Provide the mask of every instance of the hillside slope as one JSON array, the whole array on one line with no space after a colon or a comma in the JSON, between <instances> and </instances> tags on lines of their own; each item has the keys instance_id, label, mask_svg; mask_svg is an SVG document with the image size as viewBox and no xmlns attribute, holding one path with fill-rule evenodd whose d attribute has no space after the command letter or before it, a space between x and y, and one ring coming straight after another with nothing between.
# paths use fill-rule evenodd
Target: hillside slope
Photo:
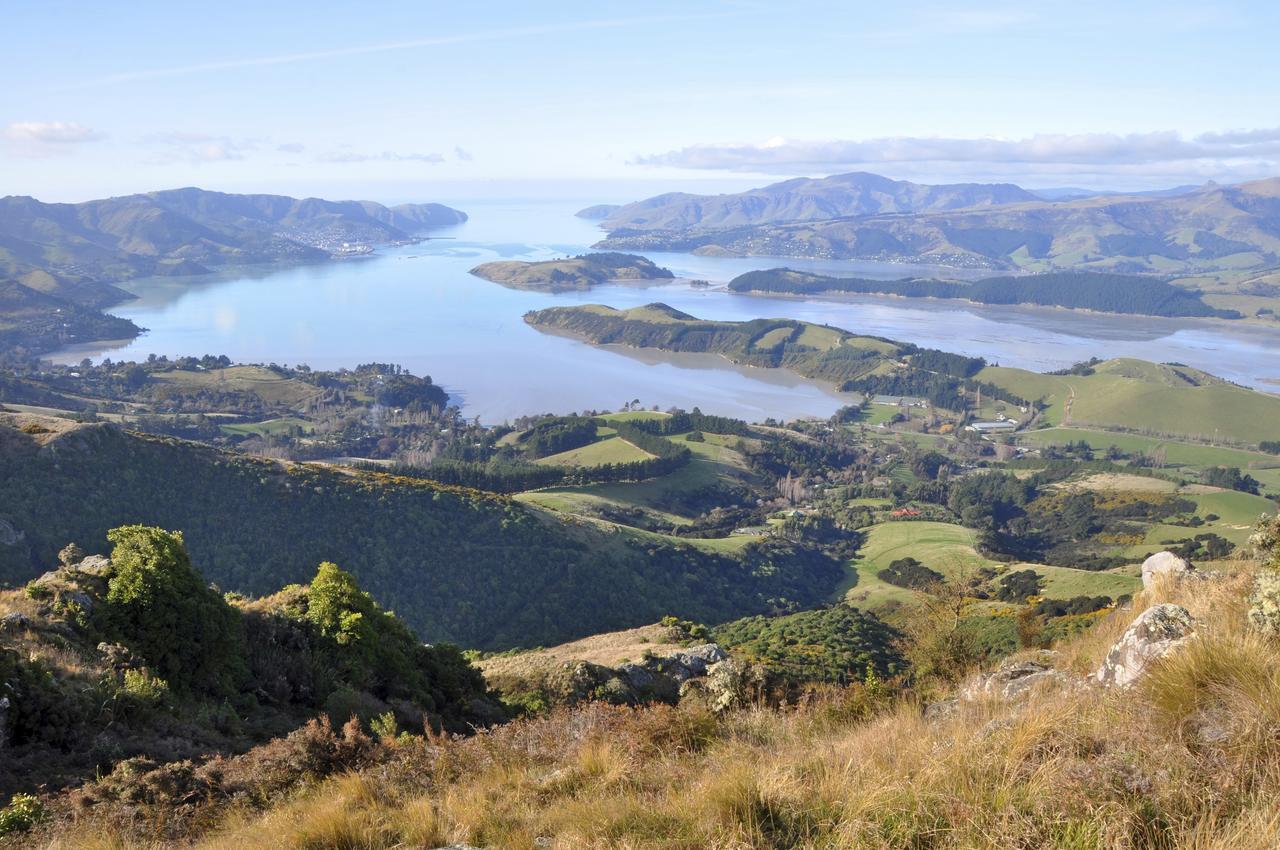
<instances>
[{"instance_id":1,"label":"hillside slope","mask_svg":"<svg viewBox=\"0 0 1280 850\"><path fill-rule=\"evenodd\" d=\"M330 201L314 198L300 199L271 195L238 195L187 188L67 204L44 203L27 196L0 197L0 276L13 277L32 287L97 308L121 299L121 292L104 284L145 275L182 275L202 272L219 265L322 259L343 250L343 243L386 243L400 241L429 228L466 221L465 214L439 204L405 205L390 208L368 201Z\"/></svg>"},{"instance_id":2,"label":"hillside slope","mask_svg":"<svg viewBox=\"0 0 1280 850\"><path fill-rule=\"evenodd\" d=\"M921 691L898 693L879 680L818 692L791 708L744 707L715 714L695 703L635 709L596 703L519 721L480 736L449 741L405 741L366 757L359 771L315 784L299 795L271 800L254 816L232 796L236 783L214 782L193 803L202 814L169 827L175 839L206 848L466 846L516 848L878 848L1072 848L1076 850L1271 850L1280 836L1280 678L1280 653L1245 617L1255 564L1236 563L1220 578L1158 584L1092 630L1045 653L1030 651L991 674L964 680L951 699L933 701ZM115 802L107 793L146 781L122 777L87 790L73 819L69 801L43 835L125 842L140 831L138 811L166 815L193 783L181 780L141 805ZM1089 676L1136 639L1151 653L1130 687L1107 686ZM1186 631L1129 632L1138 618L1150 625L1152 609L1188 625L1195 639L1178 639ZM255 763L225 765L235 776Z\"/></svg>"},{"instance_id":3,"label":"hillside slope","mask_svg":"<svg viewBox=\"0 0 1280 850\"><path fill-rule=\"evenodd\" d=\"M105 424L78 426L63 420L0 413L0 581L23 582L39 574L68 540L93 550L111 527L138 522L183 531L192 555L206 576L224 589L260 595L309 577L320 561L332 561L351 571L382 606L395 611L424 639L487 648L538 645L655 621L668 613L714 623L791 604L811 605L829 595L841 577L840 564L812 550L787 544L754 545L731 557L663 541L663 537L608 533L590 525L559 519L505 498L416 480L252 459L177 440L133 434Z\"/></svg>"},{"instance_id":4,"label":"hillside slope","mask_svg":"<svg viewBox=\"0 0 1280 850\"><path fill-rule=\"evenodd\" d=\"M849 218L830 216L758 222L725 220L716 225L672 218L666 225L626 226L619 223L598 247L620 250L675 250L752 255L909 260L982 268L1043 270L1069 268L1135 272L1183 272L1273 267L1280 258L1280 177L1232 186L1209 185L1189 194L1174 196L1107 196L1060 202L1025 200L998 206L886 214L873 213Z\"/></svg>"},{"instance_id":5,"label":"hillside slope","mask_svg":"<svg viewBox=\"0 0 1280 850\"><path fill-rule=\"evenodd\" d=\"M724 228L761 224L774 224L893 213L905 213L1013 203L1037 200L1037 196L1012 184L977 184L925 185L891 179L862 171L821 178L797 178L740 193L719 195L664 194L609 210L604 205L583 211L579 216L604 219L602 226L609 230L638 229Z\"/></svg>"}]
</instances>

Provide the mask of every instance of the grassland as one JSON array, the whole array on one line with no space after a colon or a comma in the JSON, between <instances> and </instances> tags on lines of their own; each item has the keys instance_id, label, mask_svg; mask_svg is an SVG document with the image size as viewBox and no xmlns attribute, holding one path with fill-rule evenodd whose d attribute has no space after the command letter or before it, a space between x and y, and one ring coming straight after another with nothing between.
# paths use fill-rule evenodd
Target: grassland
<instances>
[{"instance_id":1,"label":"grassland","mask_svg":"<svg viewBox=\"0 0 1280 850\"><path fill-rule=\"evenodd\" d=\"M1280 397L1238 387L1192 368L1123 358L1100 363L1092 375L1047 375L1009 367L987 366L978 377L1029 400L1041 400L1047 405L1042 421L1050 425L1127 430L1155 436L1167 436L1254 446L1261 441L1274 438L1280 417Z\"/></svg>"},{"instance_id":2,"label":"grassland","mask_svg":"<svg viewBox=\"0 0 1280 850\"><path fill-rule=\"evenodd\" d=\"M1080 595L1105 595L1115 597L1135 591L1141 585L1131 570L1095 572L1036 564L1003 564L984 558L974 550L975 532L961 526L935 522L889 522L871 527L858 557L850 562L850 582L838 591L846 603L872 611L891 603L908 603L916 597L916 592L881 581L876 574L897 559L911 557L949 578L969 577L984 567L1002 570L1033 569L1045 579L1044 597L1065 599Z\"/></svg>"},{"instance_id":3,"label":"grassland","mask_svg":"<svg viewBox=\"0 0 1280 850\"><path fill-rule=\"evenodd\" d=\"M188 391L203 388L213 391L238 391L251 393L260 396L265 402L289 405L299 405L322 394L321 389L307 383L283 377L267 368L258 366L234 366L226 368L201 371L178 370L156 373L151 377L156 383L176 385Z\"/></svg>"},{"instance_id":4,"label":"grassland","mask_svg":"<svg viewBox=\"0 0 1280 850\"><path fill-rule=\"evenodd\" d=\"M1137 435L1080 428L1059 428L1023 432L1017 439L1023 445L1041 447L1084 441L1099 453L1112 446L1130 454L1152 454L1163 451L1166 468L1191 476L1211 466L1234 466L1246 471L1269 489L1280 491L1280 457L1259 452Z\"/></svg>"},{"instance_id":5,"label":"grassland","mask_svg":"<svg viewBox=\"0 0 1280 850\"><path fill-rule=\"evenodd\" d=\"M220 426L222 431L228 434L270 436L285 435L290 434L295 429L299 429L305 433L309 433L314 429L313 425L305 420L294 417L283 417L255 423L240 423Z\"/></svg>"},{"instance_id":6,"label":"grassland","mask_svg":"<svg viewBox=\"0 0 1280 850\"><path fill-rule=\"evenodd\" d=\"M613 433L586 445L564 452L539 459L536 463L544 465L586 467L596 466L613 463L623 463L648 459L652 456Z\"/></svg>"}]
</instances>

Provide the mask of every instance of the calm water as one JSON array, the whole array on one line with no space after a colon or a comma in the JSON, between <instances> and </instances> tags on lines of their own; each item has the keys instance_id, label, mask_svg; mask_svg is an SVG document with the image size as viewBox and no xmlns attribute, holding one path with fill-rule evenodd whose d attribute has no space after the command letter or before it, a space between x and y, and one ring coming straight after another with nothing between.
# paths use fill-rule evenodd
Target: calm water
<instances>
[{"instance_id":1,"label":"calm water","mask_svg":"<svg viewBox=\"0 0 1280 850\"><path fill-rule=\"evenodd\" d=\"M673 355L611 347L599 348L532 329L521 320L526 311L559 304L602 303L622 308L660 300L696 316L719 319L786 317L822 322L856 331L987 358L991 362L1040 370L1059 368L1092 356L1129 356L1186 363L1261 389L1280 379L1280 333L1203 321L1107 317L1044 309L994 308L877 297L812 300L750 296L692 287L686 282L606 285L587 292L545 294L512 290L468 275L467 269L492 259L541 259L583 251L601 235L593 224L572 217L574 206L543 204L458 204L472 219L416 246L385 250L376 257L175 284L173 280L139 281L129 285L140 297L112 310L150 331L129 344L76 347L54 356L65 363L85 358L144 359L149 355L226 354L238 362L306 363L325 370L372 361L396 362L443 385L467 415L492 423L526 413L616 407L637 397L645 405L692 407L752 419L828 414L845 402L830 388L777 370L741 369L714 355ZM781 265L876 277L955 272L926 267L853 262L701 257L651 252L648 256L680 277L723 283L744 271Z\"/></svg>"}]
</instances>

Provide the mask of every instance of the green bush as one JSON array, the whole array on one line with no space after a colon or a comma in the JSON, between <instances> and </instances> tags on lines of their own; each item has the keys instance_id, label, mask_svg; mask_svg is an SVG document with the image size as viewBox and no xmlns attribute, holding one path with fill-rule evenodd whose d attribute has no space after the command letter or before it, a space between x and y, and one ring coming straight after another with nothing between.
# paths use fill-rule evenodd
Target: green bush
<instances>
[{"instance_id":1,"label":"green bush","mask_svg":"<svg viewBox=\"0 0 1280 850\"><path fill-rule=\"evenodd\" d=\"M23 794L17 794L12 797L8 806L0 810L0 837L26 831L47 817L48 813L41 801L33 795Z\"/></svg>"},{"instance_id":2,"label":"green bush","mask_svg":"<svg viewBox=\"0 0 1280 850\"><path fill-rule=\"evenodd\" d=\"M115 528L106 535L114 545L112 556L113 573L108 584L107 606L99 606L103 628L143 657L175 690L222 694L232 693L245 674L245 649L239 615L216 591L207 586L191 564L181 533L137 525Z\"/></svg>"}]
</instances>

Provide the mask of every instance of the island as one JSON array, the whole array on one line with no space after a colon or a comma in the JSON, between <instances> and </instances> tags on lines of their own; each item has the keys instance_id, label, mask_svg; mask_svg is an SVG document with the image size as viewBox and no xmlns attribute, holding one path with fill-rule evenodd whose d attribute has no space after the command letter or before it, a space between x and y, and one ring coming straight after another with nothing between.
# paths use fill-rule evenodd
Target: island
<instances>
[{"instance_id":1,"label":"island","mask_svg":"<svg viewBox=\"0 0 1280 850\"><path fill-rule=\"evenodd\" d=\"M1217 308L1205 303L1199 291L1181 288L1157 277L1080 271L992 277L974 281L960 281L918 278L887 280L834 277L782 268L745 273L733 279L727 287L733 292L802 295L876 294L912 298L956 299L984 305L1021 305L1046 306L1123 314L1169 317L1244 318L1239 311Z\"/></svg>"},{"instance_id":2,"label":"island","mask_svg":"<svg viewBox=\"0 0 1280 850\"><path fill-rule=\"evenodd\" d=\"M582 290L613 280L651 280L674 279L673 273L638 255L614 252L600 252L561 259L541 261L498 261L482 264L470 270L471 274L508 287L550 292Z\"/></svg>"}]
</instances>

